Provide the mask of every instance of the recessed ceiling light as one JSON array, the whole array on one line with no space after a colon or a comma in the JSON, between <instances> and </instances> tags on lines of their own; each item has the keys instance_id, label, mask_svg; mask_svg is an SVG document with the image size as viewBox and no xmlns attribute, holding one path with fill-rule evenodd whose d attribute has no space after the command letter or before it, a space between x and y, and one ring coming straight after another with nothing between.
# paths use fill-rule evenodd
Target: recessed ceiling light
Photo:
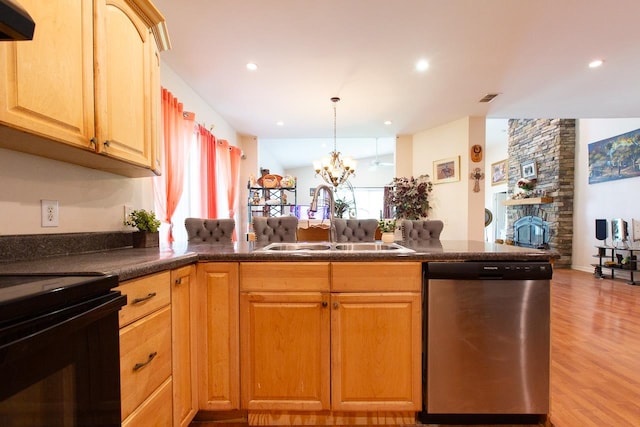
<instances>
[{"instance_id":1,"label":"recessed ceiling light","mask_svg":"<svg viewBox=\"0 0 640 427\"><path fill-rule=\"evenodd\" d=\"M257 70L258 67L257 64L253 63L247 63L246 66L247 69L251 71L253 71Z\"/></svg>"},{"instance_id":2,"label":"recessed ceiling light","mask_svg":"<svg viewBox=\"0 0 640 427\"><path fill-rule=\"evenodd\" d=\"M426 59L422 59L418 61L415 66L416 70L420 72L426 71L429 67L429 63Z\"/></svg>"},{"instance_id":3,"label":"recessed ceiling light","mask_svg":"<svg viewBox=\"0 0 640 427\"><path fill-rule=\"evenodd\" d=\"M391 120L387 120L383 123L387 126L390 126L393 122Z\"/></svg>"},{"instance_id":4,"label":"recessed ceiling light","mask_svg":"<svg viewBox=\"0 0 640 427\"><path fill-rule=\"evenodd\" d=\"M589 68L597 68L603 65L604 61L605 60L598 59L589 63Z\"/></svg>"},{"instance_id":5,"label":"recessed ceiling light","mask_svg":"<svg viewBox=\"0 0 640 427\"><path fill-rule=\"evenodd\" d=\"M283 121L279 121L275 123L277 124L275 125L280 126L284 126L284 122Z\"/></svg>"}]
</instances>

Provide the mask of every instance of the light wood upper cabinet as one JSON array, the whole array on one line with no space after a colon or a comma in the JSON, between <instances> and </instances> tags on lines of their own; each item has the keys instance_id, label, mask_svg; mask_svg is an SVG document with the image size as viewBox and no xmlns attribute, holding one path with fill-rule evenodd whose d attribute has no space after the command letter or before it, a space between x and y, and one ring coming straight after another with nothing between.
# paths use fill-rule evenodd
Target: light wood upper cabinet
<instances>
[{"instance_id":1,"label":"light wood upper cabinet","mask_svg":"<svg viewBox=\"0 0 640 427\"><path fill-rule=\"evenodd\" d=\"M197 328L198 394L198 405L200 410L236 410L240 408L239 335L239 282L238 263L225 263L211 262L209 263L199 263L197 267L197 289L196 293L198 311L196 316Z\"/></svg>"},{"instance_id":2,"label":"light wood upper cabinet","mask_svg":"<svg viewBox=\"0 0 640 427\"><path fill-rule=\"evenodd\" d=\"M96 63L95 72L96 94L96 132L98 152L134 163L152 170L151 123L152 108L150 103L151 79L151 51L148 43L154 43L150 32L139 14L134 11L125 0L104 0L96 3L98 9L96 15L100 18L96 22Z\"/></svg>"},{"instance_id":3,"label":"light wood upper cabinet","mask_svg":"<svg viewBox=\"0 0 640 427\"><path fill-rule=\"evenodd\" d=\"M96 0L92 1L60 0L43 1L25 0L20 2L32 15L37 24L33 41L7 42L0 45L0 147L12 149L128 176L148 176L159 172L156 143L159 136L158 127L160 98L158 45L165 49L168 45L163 17L149 0Z\"/></svg>"},{"instance_id":4,"label":"light wood upper cabinet","mask_svg":"<svg viewBox=\"0 0 640 427\"><path fill-rule=\"evenodd\" d=\"M2 86L0 93L0 120L4 125L57 141L72 146L94 151L90 141L95 136L94 113L94 91L93 68L94 62L93 5L91 1L64 0L41 1L37 0L21 0L20 4L31 14L37 24L33 40L28 41L0 43L0 82ZM14 145L23 145L26 150L30 148L25 141L16 141Z\"/></svg>"}]
</instances>

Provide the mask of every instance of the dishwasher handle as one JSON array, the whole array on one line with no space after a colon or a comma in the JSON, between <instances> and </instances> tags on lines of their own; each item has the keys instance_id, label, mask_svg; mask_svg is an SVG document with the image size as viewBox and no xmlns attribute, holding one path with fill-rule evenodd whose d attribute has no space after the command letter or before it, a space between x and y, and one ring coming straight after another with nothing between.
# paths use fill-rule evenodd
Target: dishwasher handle
<instances>
[{"instance_id":1,"label":"dishwasher handle","mask_svg":"<svg viewBox=\"0 0 640 427\"><path fill-rule=\"evenodd\" d=\"M450 279L473 280L550 280L552 276L552 265L548 262L517 262L501 261L497 262L485 261L471 261L469 262L428 262L424 264L425 271L427 279Z\"/></svg>"}]
</instances>

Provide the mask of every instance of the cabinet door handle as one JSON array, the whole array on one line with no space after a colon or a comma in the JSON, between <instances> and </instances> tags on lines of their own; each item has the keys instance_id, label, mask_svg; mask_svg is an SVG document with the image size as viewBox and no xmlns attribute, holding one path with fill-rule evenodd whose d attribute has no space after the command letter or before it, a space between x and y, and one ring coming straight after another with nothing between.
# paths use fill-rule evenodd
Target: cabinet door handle
<instances>
[{"instance_id":1,"label":"cabinet door handle","mask_svg":"<svg viewBox=\"0 0 640 427\"><path fill-rule=\"evenodd\" d=\"M110 146L110 142L109 140L105 140L103 143L103 144L105 147L109 147Z\"/></svg>"},{"instance_id":2,"label":"cabinet door handle","mask_svg":"<svg viewBox=\"0 0 640 427\"><path fill-rule=\"evenodd\" d=\"M329 304L325 301L322 302L322 307L326 308L328 305Z\"/></svg>"},{"instance_id":3,"label":"cabinet door handle","mask_svg":"<svg viewBox=\"0 0 640 427\"><path fill-rule=\"evenodd\" d=\"M95 147L98 142L97 138L96 137L92 137L90 140L90 144Z\"/></svg>"},{"instance_id":4,"label":"cabinet door handle","mask_svg":"<svg viewBox=\"0 0 640 427\"><path fill-rule=\"evenodd\" d=\"M149 354L148 359L144 362L134 364L133 371L137 371L141 369L150 363L157 355L157 351L152 352L154 353Z\"/></svg>"},{"instance_id":5,"label":"cabinet door handle","mask_svg":"<svg viewBox=\"0 0 640 427\"><path fill-rule=\"evenodd\" d=\"M338 309L339 307L339 306L338 302L334 302L333 305L334 309Z\"/></svg>"},{"instance_id":6,"label":"cabinet door handle","mask_svg":"<svg viewBox=\"0 0 640 427\"><path fill-rule=\"evenodd\" d=\"M182 283L182 278L180 277L176 279L175 282L176 285L181 285Z\"/></svg>"},{"instance_id":7,"label":"cabinet door handle","mask_svg":"<svg viewBox=\"0 0 640 427\"><path fill-rule=\"evenodd\" d=\"M132 301L132 304L137 304L148 300L156 296L156 292L152 292L143 297L137 298Z\"/></svg>"}]
</instances>

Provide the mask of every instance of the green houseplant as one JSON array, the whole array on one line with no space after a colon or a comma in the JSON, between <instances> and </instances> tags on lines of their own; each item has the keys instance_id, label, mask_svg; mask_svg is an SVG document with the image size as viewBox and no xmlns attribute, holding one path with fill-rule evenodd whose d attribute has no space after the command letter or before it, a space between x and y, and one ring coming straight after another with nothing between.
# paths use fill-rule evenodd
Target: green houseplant
<instances>
[{"instance_id":1,"label":"green houseplant","mask_svg":"<svg viewBox=\"0 0 640 427\"><path fill-rule=\"evenodd\" d=\"M378 222L381 233L394 232L396 228L396 220L394 219L382 219L378 221Z\"/></svg>"},{"instance_id":2,"label":"green houseplant","mask_svg":"<svg viewBox=\"0 0 640 427\"><path fill-rule=\"evenodd\" d=\"M378 222L378 226L382 234L381 237L382 241L389 243L395 241L396 219L380 219Z\"/></svg>"},{"instance_id":3,"label":"green houseplant","mask_svg":"<svg viewBox=\"0 0 640 427\"><path fill-rule=\"evenodd\" d=\"M137 248L144 247L159 247L159 233L158 231L161 224L160 220L157 219L154 212L141 209L139 210L133 210L124 222L125 225L137 228L138 231L132 234L133 242L133 246Z\"/></svg>"},{"instance_id":4,"label":"green houseplant","mask_svg":"<svg viewBox=\"0 0 640 427\"><path fill-rule=\"evenodd\" d=\"M431 207L429 203L429 197L432 190L432 183L429 176L425 174L414 178L398 177L394 178L388 189L385 199L386 204L394 208L395 212L394 216L397 219L417 220L426 218Z\"/></svg>"},{"instance_id":5,"label":"green houseplant","mask_svg":"<svg viewBox=\"0 0 640 427\"><path fill-rule=\"evenodd\" d=\"M343 218L345 213L347 213L348 210L351 206L351 202L348 201L344 199L338 199L336 200L335 201L335 211L334 213L336 218Z\"/></svg>"}]
</instances>

